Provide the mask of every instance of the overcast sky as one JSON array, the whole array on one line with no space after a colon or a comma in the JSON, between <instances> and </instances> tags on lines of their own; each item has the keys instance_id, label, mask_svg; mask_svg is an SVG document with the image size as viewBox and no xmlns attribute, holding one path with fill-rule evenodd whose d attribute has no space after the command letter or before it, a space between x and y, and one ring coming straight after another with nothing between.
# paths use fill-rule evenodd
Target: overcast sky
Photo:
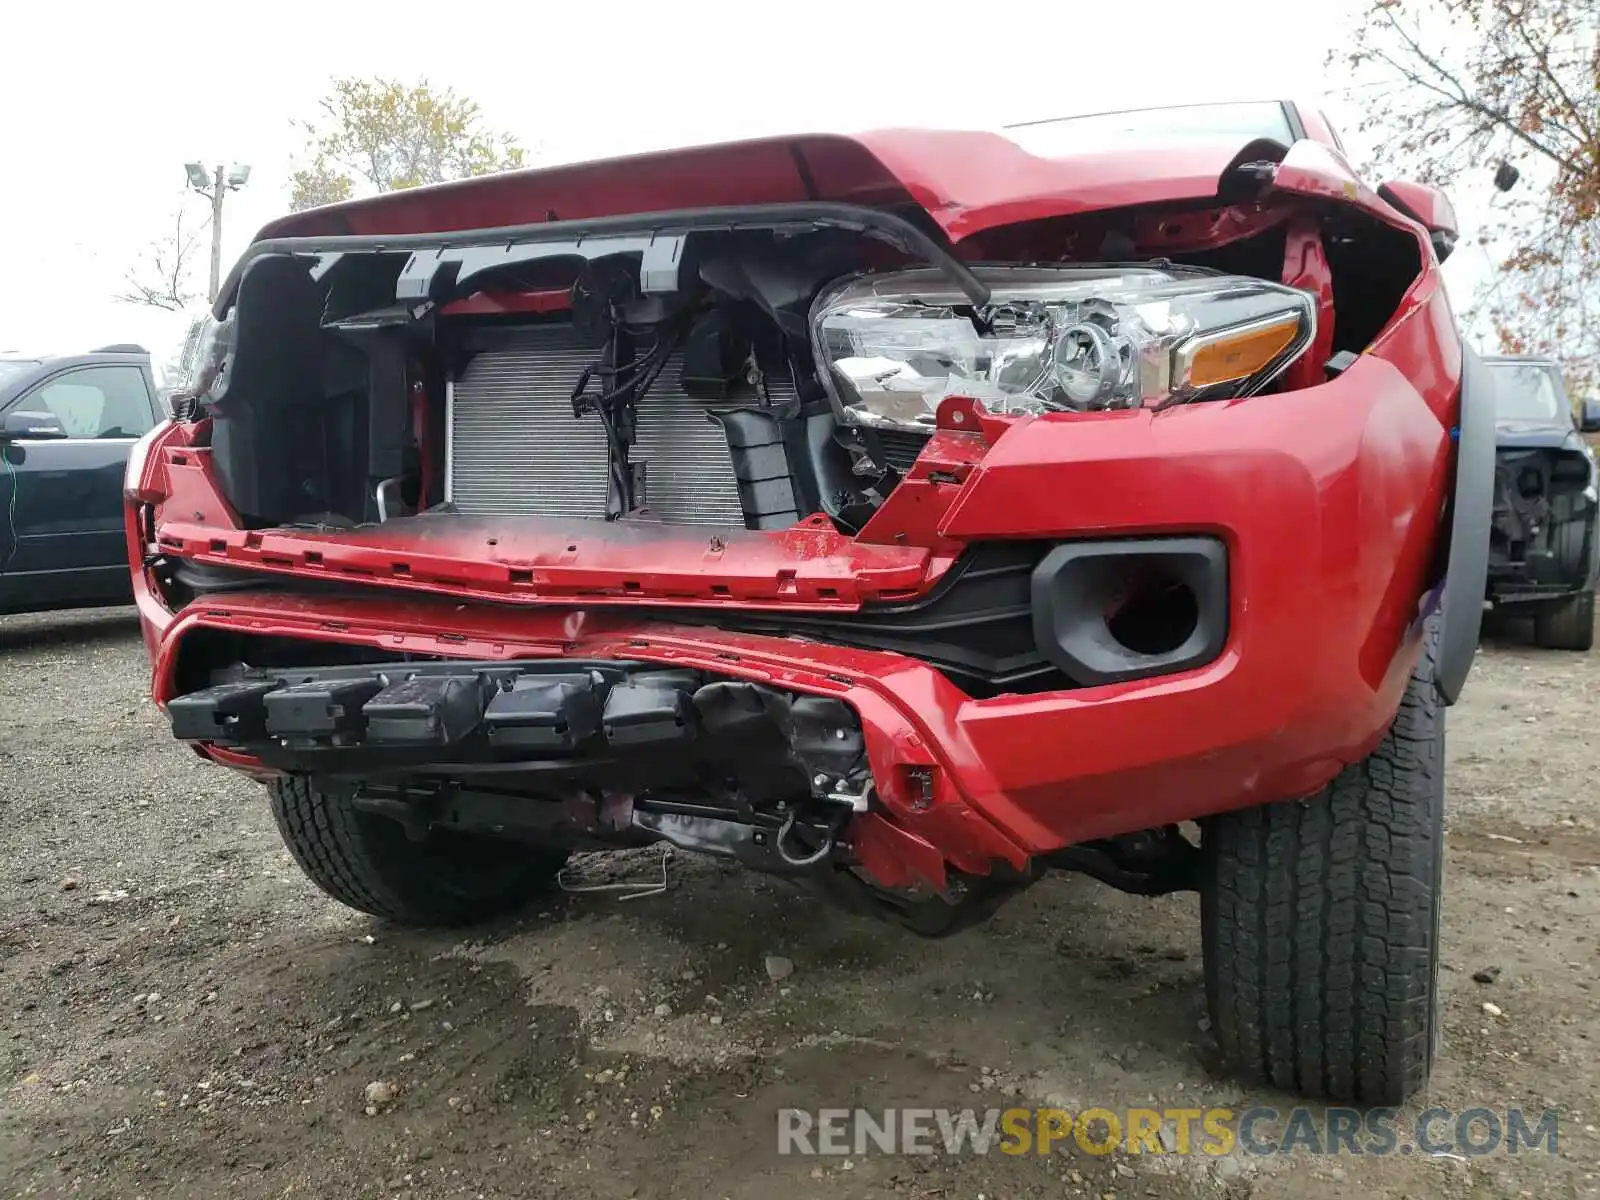
<instances>
[{"instance_id":1,"label":"overcast sky","mask_svg":"<svg viewBox=\"0 0 1600 1200\"><path fill-rule=\"evenodd\" d=\"M3 20L7 46L0 78L0 250L0 352L69 350L116 341L138 341L159 350L176 334L172 319L114 301L126 271L184 202L200 222L207 202L184 191L184 162L244 162L254 169L247 188L229 196L224 224L224 272L256 229L286 208L288 171L301 142L290 121L311 116L333 75L425 77L478 100L489 123L520 136L538 161L563 161L757 134L861 129L884 125L984 126L1068 113L1216 99L1322 97L1349 142L1359 117L1336 99L1322 60L1342 30L1345 4L1285 4L1283 0L1043 5L836 2L499 3L482 0L450 6L292 0L253 4L160 0L90 12L71 4L14 4ZM1473 266L1465 249L1447 267L1470 282Z\"/></svg>"}]
</instances>

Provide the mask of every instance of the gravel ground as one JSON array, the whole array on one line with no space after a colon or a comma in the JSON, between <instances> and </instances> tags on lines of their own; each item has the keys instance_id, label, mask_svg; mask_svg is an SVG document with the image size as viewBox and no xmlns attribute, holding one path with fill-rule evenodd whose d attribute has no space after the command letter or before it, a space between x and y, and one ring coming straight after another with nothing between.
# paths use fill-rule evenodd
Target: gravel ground
<instances>
[{"instance_id":1,"label":"gravel ground","mask_svg":"<svg viewBox=\"0 0 1600 1200\"><path fill-rule=\"evenodd\" d=\"M1600 656L1539 653L1506 636L1487 643L1451 728L1442 1060L1424 1106L1559 1109L1559 1154L1308 1157L1053 1154L803 1159L777 1156L775 1114L782 1106L1191 1106L1289 1103L1217 1073L1205 1028L1194 898L1133 899L1073 876L1046 880L981 928L938 943L828 912L780 885L679 854L665 895L624 901L609 892L561 896L493 928L436 936L399 932L337 907L301 878L281 846L260 790L173 743L147 697L144 652L125 613L0 620L0 810L7 853L0 879L0 1195L364 1197L1167 1197L1555 1197L1600 1195L1600 1013L1594 989L1600 957L1600 834L1593 805L1600 744L1593 734ZM586 858L582 867L597 878L644 878L659 870L657 853Z\"/></svg>"}]
</instances>

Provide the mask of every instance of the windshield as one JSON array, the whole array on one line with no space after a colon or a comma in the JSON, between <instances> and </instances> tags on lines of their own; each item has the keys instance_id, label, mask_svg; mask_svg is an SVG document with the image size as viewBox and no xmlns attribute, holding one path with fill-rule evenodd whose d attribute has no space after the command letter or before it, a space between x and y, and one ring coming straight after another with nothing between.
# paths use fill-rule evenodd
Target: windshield
<instances>
[{"instance_id":1,"label":"windshield","mask_svg":"<svg viewBox=\"0 0 1600 1200\"><path fill-rule=\"evenodd\" d=\"M1495 397L1497 419L1503 422L1520 421L1549 423L1571 419L1559 378L1550 367L1531 364L1494 364L1496 382Z\"/></svg>"},{"instance_id":2,"label":"windshield","mask_svg":"<svg viewBox=\"0 0 1600 1200\"><path fill-rule=\"evenodd\" d=\"M1214 103L1091 114L1006 126L1008 135L1035 153L1092 151L1155 142L1169 144L1176 139L1247 141L1266 137L1290 146L1296 139L1283 103L1268 102Z\"/></svg>"}]
</instances>

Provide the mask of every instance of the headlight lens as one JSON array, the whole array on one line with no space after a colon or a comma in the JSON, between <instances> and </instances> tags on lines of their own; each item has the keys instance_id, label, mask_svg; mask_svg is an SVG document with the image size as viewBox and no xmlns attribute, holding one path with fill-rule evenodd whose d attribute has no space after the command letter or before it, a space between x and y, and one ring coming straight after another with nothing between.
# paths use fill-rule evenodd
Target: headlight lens
<instances>
[{"instance_id":1,"label":"headlight lens","mask_svg":"<svg viewBox=\"0 0 1600 1200\"><path fill-rule=\"evenodd\" d=\"M993 289L990 303L978 311L934 269L855 277L822 292L811 310L811 332L819 372L848 422L906 427L932 425L939 403L949 395L971 396L996 413L1105 410L1250 395L1266 385L1307 348L1315 330L1315 310L1311 297L1301 290L1262 280L1173 268L980 268L975 273Z\"/></svg>"}]
</instances>

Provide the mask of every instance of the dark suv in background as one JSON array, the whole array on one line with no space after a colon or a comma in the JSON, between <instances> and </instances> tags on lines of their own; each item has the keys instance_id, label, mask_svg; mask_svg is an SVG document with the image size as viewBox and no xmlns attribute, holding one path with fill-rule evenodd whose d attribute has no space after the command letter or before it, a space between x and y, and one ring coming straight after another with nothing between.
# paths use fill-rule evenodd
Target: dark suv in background
<instances>
[{"instance_id":1,"label":"dark suv in background","mask_svg":"<svg viewBox=\"0 0 1600 1200\"><path fill-rule=\"evenodd\" d=\"M1594 641L1594 595L1600 563L1596 458L1582 434L1600 431L1600 399L1587 399L1577 413L1565 387L1559 363L1521 355L1485 358L1495 384L1496 430L1496 485L1487 598L1498 613L1532 616L1536 644L1546 648L1588 651Z\"/></svg>"},{"instance_id":2,"label":"dark suv in background","mask_svg":"<svg viewBox=\"0 0 1600 1200\"><path fill-rule=\"evenodd\" d=\"M133 444L165 417L147 350L120 344L85 354L26 358L0 356L0 613L128 603L132 600L122 498L125 469Z\"/></svg>"}]
</instances>

